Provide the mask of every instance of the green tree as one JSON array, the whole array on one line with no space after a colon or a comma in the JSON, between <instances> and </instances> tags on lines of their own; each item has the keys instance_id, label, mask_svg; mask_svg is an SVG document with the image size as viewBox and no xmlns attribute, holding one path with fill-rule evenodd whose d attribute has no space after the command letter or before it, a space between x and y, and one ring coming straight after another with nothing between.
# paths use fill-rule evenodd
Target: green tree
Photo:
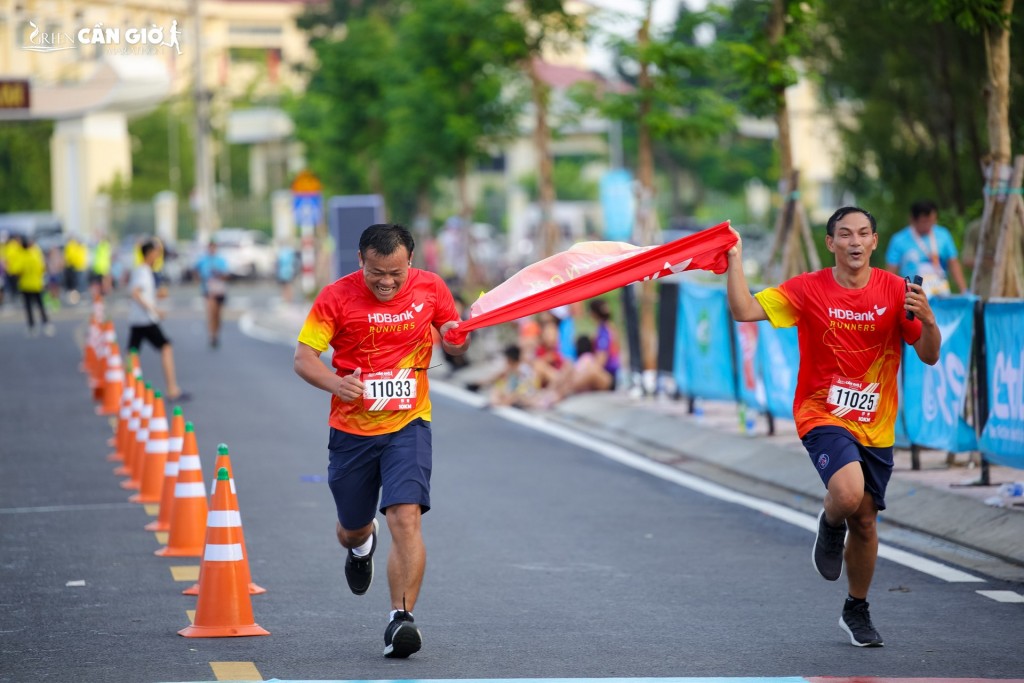
<instances>
[{"instance_id":1,"label":"green tree","mask_svg":"<svg viewBox=\"0 0 1024 683\"><path fill-rule=\"evenodd\" d=\"M590 84L575 89L578 100L585 107L595 108L606 117L636 125L637 149L636 173L640 193L634 230L640 243L645 245L656 243L658 230L654 208L656 191L653 147L656 141L686 141L716 139L733 126L736 109L716 88L694 86L695 81L715 71L714 53L700 45L678 41L671 35L651 35L652 1L648 0L644 16L639 25L636 41L615 40L615 48L632 74L634 87L624 92L603 91ZM654 282L645 282L641 288L640 308L643 367L649 370L656 367L657 339L655 320L656 294ZM692 21L694 27L705 20L700 13L682 13L679 22Z\"/></svg>"},{"instance_id":2,"label":"green tree","mask_svg":"<svg viewBox=\"0 0 1024 683\"><path fill-rule=\"evenodd\" d=\"M42 211L51 209L51 181L49 141L53 132L53 123L49 121L31 121L27 122L6 123L0 127L0 192L0 212L31 211Z\"/></svg>"}]
</instances>

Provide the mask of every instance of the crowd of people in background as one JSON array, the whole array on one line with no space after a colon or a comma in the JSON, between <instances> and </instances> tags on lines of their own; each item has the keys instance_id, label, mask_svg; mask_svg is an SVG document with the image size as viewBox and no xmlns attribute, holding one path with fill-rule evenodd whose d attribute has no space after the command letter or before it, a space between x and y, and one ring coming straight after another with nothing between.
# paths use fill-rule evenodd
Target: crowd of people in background
<instances>
[{"instance_id":1,"label":"crowd of people in background","mask_svg":"<svg viewBox=\"0 0 1024 683\"><path fill-rule=\"evenodd\" d=\"M615 389L620 365L619 333L613 326L611 310L606 298L594 298L585 303L590 325L580 325L593 328L589 333L574 334L578 312L568 306L519 321L517 339L503 349L504 365L487 383L490 404L526 408L547 408L570 395L593 391L610 391Z\"/></svg>"},{"instance_id":2,"label":"crowd of people in background","mask_svg":"<svg viewBox=\"0 0 1024 683\"><path fill-rule=\"evenodd\" d=\"M74 235L61 244L48 245L45 250L31 235L17 234L2 234L0 240L0 305L15 304L20 299L25 310L29 336L37 336L41 330L44 335L53 336L55 332L49 317L50 312L60 309L62 305L78 305L89 288L105 294L112 288L111 274L112 256L111 243L102 235L91 248ZM42 325L36 325L37 314Z\"/></svg>"}]
</instances>

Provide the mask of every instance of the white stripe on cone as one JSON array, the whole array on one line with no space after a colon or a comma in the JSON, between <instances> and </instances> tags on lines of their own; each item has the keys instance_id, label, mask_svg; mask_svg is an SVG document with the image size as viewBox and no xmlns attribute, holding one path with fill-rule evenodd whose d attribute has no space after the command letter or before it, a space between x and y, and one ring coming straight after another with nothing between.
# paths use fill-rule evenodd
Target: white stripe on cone
<instances>
[{"instance_id":1,"label":"white stripe on cone","mask_svg":"<svg viewBox=\"0 0 1024 683\"><path fill-rule=\"evenodd\" d=\"M241 561L243 558L241 544L207 544L205 548L204 561Z\"/></svg>"},{"instance_id":2,"label":"white stripe on cone","mask_svg":"<svg viewBox=\"0 0 1024 683\"><path fill-rule=\"evenodd\" d=\"M235 510L212 510L208 512L207 525L209 527L227 528L230 527L241 527L240 513Z\"/></svg>"},{"instance_id":3,"label":"white stripe on cone","mask_svg":"<svg viewBox=\"0 0 1024 683\"><path fill-rule=\"evenodd\" d=\"M175 498L196 498L205 497L205 486L200 482L195 482L191 483L175 483Z\"/></svg>"}]
</instances>

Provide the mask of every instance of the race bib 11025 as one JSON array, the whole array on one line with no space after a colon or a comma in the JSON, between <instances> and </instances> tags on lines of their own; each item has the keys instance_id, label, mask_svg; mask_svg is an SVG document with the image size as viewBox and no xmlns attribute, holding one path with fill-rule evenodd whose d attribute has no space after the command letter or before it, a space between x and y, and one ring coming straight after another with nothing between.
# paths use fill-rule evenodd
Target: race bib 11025
<instances>
[{"instance_id":1,"label":"race bib 11025","mask_svg":"<svg viewBox=\"0 0 1024 683\"><path fill-rule=\"evenodd\" d=\"M878 383L866 383L834 375L828 394L827 403L833 415L854 421L865 423L872 422L875 418L880 396Z\"/></svg>"}]
</instances>

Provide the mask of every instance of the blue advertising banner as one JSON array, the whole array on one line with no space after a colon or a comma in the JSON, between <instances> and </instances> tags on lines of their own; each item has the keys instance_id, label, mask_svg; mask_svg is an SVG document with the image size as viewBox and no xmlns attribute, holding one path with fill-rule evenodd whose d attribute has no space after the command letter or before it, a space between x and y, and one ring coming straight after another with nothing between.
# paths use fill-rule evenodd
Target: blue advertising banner
<instances>
[{"instance_id":1,"label":"blue advertising banner","mask_svg":"<svg viewBox=\"0 0 1024 683\"><path fill-rule=\"evenodd\" d=\"M1024 468L1024 302L989 302L984 308L984 322L987 363L986 371L988 392L988 416L978 445L990 462L1016 468Z\"/></svg>"},{"instance_id":2,"label":"blue advertising banner","mask_svg":"<svg viewBox=\"0 0 1024 683\"><path fill-rule=\"evenodd\" d=\"M739 400L749 407L759 411L766 411L767 405L762 366L758 351L760 344L759 340L762 327L769 323L763 322L734 322L735 354L738 364L738 380Z\"/></svg>"},{"instance_id":3,"label":"blue advertising banner","mask_svg":"<svg viewBox=\"0 0 1024 683\"><path fill-rule=\"evenodd\" d=\"M904 381L902 403L907 438L912 444L949 451L972 450L975 444L962 444L962 437L971 431L968 427L961 435L961 425L967 393L967 383L974 326L974 310L976 297L972 296L937 297L930 301L942 339L939 361L932 367L920 361L912 346L905 346L903 360Z\"/></svg>"},{"instance_id":4,"label":"blue advertising banner","mask_svg":"<svg viewBox=\"0 0 1024 683\"><path fill-rule=\"evenodd\" d=\"M604 219L604 239L614 241L633 242L633 228L635 213L635 199L633 189L633 178L629 171L624 169L615 169L609 171L602 176L599 187L600 200Z\"/></svg>"},{"instance_id":5,"label":"blue advertising banner","mask_svg":"<svg viewBox=\"0 0 1024 683\"><path fill-rule=\"evenodd\" d=\"M682 392L692 396L716 400L735 400L736 396L729 330L730 320L728 313L725 289L686 283L680 289L676 349L677 347L676 380L680 379L678 369L682 368L683 382L678 383Z\"/></svg>"},{"instance_id":6,"label":"blue advertising banner","mask_svg":"<svg viewBox=\"0 0 1024 683\"><path fill-rule=\"evenodd\" d=\"M764 381L767 408L768 412L774 416L793 419L793 406L800 358L797 327L775 328L768 322L760 322L759 352Z\"/></svg>"}]
</instances>

